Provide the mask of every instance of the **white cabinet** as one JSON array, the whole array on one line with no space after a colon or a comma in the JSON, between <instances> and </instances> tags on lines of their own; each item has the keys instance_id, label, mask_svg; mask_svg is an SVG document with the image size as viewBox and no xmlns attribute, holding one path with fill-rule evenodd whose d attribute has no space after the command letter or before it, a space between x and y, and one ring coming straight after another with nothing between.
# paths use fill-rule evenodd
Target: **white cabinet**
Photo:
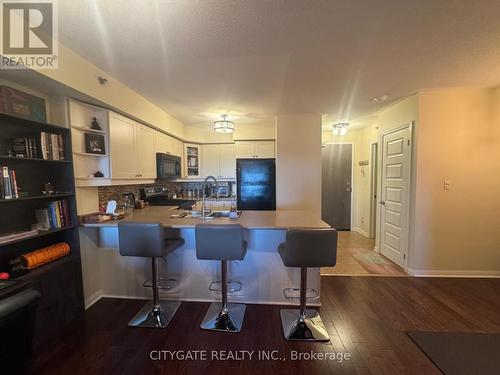
<instances>
[{"instance_id":1,"label":"white cabinet","mask_svg":"<svg viewBox=\"0 0 500 375\"><path fill-rule=\"evenodd\" d=\"M165 134L158 131L154 131L154 147L155 153L168 153L169 147L169 139L170 137Z\"/></svg>"},{"instance_id":2,"label":"white cabinet","mask_svg":"<svg viewBox=\"0 0 500 375\"><path fill-rule=\"evenodd\" d=\"M201 178L201 154L202 154L200 145L188 144L184 144L185 148L184 151L185 155L184 160L185 168L185 172L184 174L186 178Z\"/></svg>"},{"instance_id":3,"label":"white cabinet","mask_svg":"<svg viewBox=\"0 0 500 375\"><path fill-rule=\"evenodd\" d=\"M258 158L274 158L275 156L275 142L273 141L258 141L253 144L255 144L254 149L255 147L255 157Z\"/></svg>"},{"instance_id":4,"label":"white cabinet","mask_svg":"<svg viewBox=\"0 0 500 375\"><path fill-rule=\"evenodd\" d=\"M236 142L236 157L239 158L251 158L255 157L254 148L254 143L256 142L248 141L239 141L241 142Z\"/></svg>"},{"instance_id":5,"label":"white cabinet","mask_svg":"<svg viewBox=\"0 0 500 375\"><path fill-rule=\"evenodd\" d=\"M137 178L138 173L137 164L137 153L135 141L135 121L115 113L110 113L110 143L111 165L111 177L115 179L122 179Z\"/></svg>"},{"instance_id":6,"label":"white cabinet","mask_svg":"<svg viewBox=\"0 0 500 375\"><path fill-rule=\"evenodd\" d=\"M236 158L275 158L275 141L240 141L236 143Z\"/></svg>"},{"instance_id":7,"label":"white cabinet","mask_svg":"<svg viewBox=\"0 0 500 375\"><path fill-rule=\"evenodd\" d=\"M181 141L172 137L170 137L169 136L171 145L172 153L174 155L182 158L183 156L184 147L184 143Z\"/></svg>"},{"instance_id":8,"label":"white cabinet","mask_svg":"<svg viewBox=\"0 0 500 375\"><path fill-rule=\"evenodd\" d=\"M154 130L149 128L121 115L111 112L109 125L110 129L110 143L111 179L154 179L156 175L155 147L155 137Z\"/></svg>"},{"instance_id":9,"label":"white cabinet","mask_svg":"<svg viewBox=\"0 0 500 375\"><path fill-rule=\"evenodd\" d=\"M219 164L219 145L214 144L214 145L202 145L203 155L203 177L209 176L213 176L219 178L220 173Z\"/></svg>"},{"instance_id":10,"label":"white cabinet","mask_svg":"<svg viewBox=\"0 0 500 375\"><path fill-rule=\"evenodd\" d=\"M220 152L219 153L219 158L220 178L236 178L236 144L221 144L219 147Z\"/></svg>"},{"instance_id":11,"label":"white cabinet","mask_svg":"<svg viewBox=\"0 0 500 375\"><path fill-rule=\"evenodd\" d=\"M164 153L171 154L182 158L183 154L183 142L177 139L158 131L155 131L155 153L159 152Z\"/></svg>"},{"instance_id":12,"label":"white cabinet","mask_svg":"<svg viewBox=\"0 0 500 375\"><path fill-rule=\"evenodd\" d=\"M137 164L137 170L138 178L151 179L156 178L156 160L154 148L154 130L141 124L136 124L135 130L136 130L135 136L136 140Z\"/></svg>"},{"instance_id":13,"label":"white cabinet","mask_svg":"<svg viewBox=\"0 0 500 375\"><path fill-rule=\"evenodd\" d=\"M236 146L233 144L210 144L202 146L203 164L202 172L205 177L211 175L217 178L236 178Z\"/></svg>"}]
</instances>

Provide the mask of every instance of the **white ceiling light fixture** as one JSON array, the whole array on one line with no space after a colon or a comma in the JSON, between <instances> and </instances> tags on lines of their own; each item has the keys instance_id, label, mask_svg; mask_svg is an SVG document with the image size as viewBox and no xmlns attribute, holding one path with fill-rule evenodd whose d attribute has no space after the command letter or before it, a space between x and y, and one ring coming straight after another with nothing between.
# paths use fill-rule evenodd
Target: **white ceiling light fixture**
<instances>
[{"instance_id":1,"label":"white ceiling light fixture","mask_svg":"<svg viewBox=\"0 0 500 375\"><path fill-rule=\"evenodd\" d=\"M333 134L336 135L345 135L347 132L347 128L349 125L349 123L345 122L341 122L343 123L337 123L333 125L332 124Z\"/></svg>"},{"instance_id":2,"label":"white ceiling light fixture","mask_svg":"<svg viewBox=\"0 0 500 375\"><path fill-rule=\"evenodd\" d=\"M372 98L373 101L378 103L382 103L386 101L388 99L388 95L385 95L381 96Z\"/></svg>"},{"instance_id":3,"label":"white ceiling light fixture","mask_svg":"<svg viewBox=\"0 0 500 375\"><path fill-rule=\"evenodd\" d=\"M234 126L235 126L234 122L227 119L228 115L224 114L222 116L221 114L222 120L214 121L214 131L222 133L233 133L234 131Z\"/></svg>"}]
</instances>

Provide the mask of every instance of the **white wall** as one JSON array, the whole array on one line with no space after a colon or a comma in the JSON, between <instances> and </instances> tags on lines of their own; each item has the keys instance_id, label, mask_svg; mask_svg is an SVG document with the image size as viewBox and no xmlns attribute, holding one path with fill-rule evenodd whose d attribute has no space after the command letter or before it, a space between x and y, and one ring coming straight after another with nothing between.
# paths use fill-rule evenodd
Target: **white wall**
<instances>
[{"instance_id":1,"label":"white wall","mask_svg":"<svg viewBox=\"0 0 500 375\"><path fill-rule=\"evenodd\" d=\"M277 209L288 210L308 210L319 216L321 211L321 116L313 114L295 114L291 115L279 115L277 119L276 156L277 174Z\"/></svg>"}]
</instances>

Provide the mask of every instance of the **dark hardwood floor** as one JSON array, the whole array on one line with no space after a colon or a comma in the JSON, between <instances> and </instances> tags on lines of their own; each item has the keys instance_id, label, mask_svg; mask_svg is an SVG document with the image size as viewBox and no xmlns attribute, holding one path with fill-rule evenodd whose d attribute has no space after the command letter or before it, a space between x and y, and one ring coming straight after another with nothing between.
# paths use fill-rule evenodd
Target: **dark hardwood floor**
<instances>
[{"instance_id":1,"label":"dark hardwood floor","mask_svg":"<svg viewBox=\"0 0 500 375\"><path fill-rule=\"evenodd\" d=\"M322 277L322 305L320 313L331 336L331 343L288 342L283 339L278 306L248 305L242 332L238 334L227 334L203 331L198 328L209 304L188 302L183 303L167 330L128 328L127 321L144 305L142 300L102 299L89 309L83 318L70 326L58 340L37 353L33 373L40 374L229 374L325 374L329 373L418 374L440 374L438 370L404 332L409 330L480 332L500 333L500 279L453 279L374 277ZM151 350L206 350L210 358L212 350L277 350L286 361L202 361L172 360L167 357L159 361L150 360ZM292 351L307 353L349 352L352 358L339 363L333 360L291 361Z\"/></svg>"}]
</instances>

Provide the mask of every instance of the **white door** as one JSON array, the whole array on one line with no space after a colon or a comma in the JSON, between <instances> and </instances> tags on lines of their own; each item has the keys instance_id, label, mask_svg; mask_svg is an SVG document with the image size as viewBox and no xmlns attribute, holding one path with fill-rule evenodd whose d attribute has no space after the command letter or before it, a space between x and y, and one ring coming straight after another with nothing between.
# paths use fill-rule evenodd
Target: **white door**
<instances>
[{"instance_id":1,"label":"white door","mask_svg":"<svg viewBox=\"0 0 500 375\"><path fill-rule=\"evenodd\" d=\"M220 147L219 159L220 173L220 177L225 178L236 178L236 148L235 144L221 144Z\"/></svg>"},{"instance_id":2,"label":"white door","mask_svg":"<svg viewBox=\"0 0 500 375\"><path fill-rule=\"evenodd\" d=\"M254 153L256 158L274 158L275 156L275 146L274 141L258 141L256 142L255 143L255 149Z\"/></svg>"},{"instance_id":3,"label":"white door","mask_svg":"<svg viewBox=\"0 0 500 375\"><path fill-rule=\"evenodd\" d=\"M156 164L154 148L154 130L148 127L138 124L136 125L136 140L137 162L137 170L138 178L149 179L156 178Z\"/></svg>"},{"instance_id":4,"label":"white door","mask_svg":"<svg viewBox=\"0 0 500 375\"><path fill-rule=\"evenodd\" d=\"M213 176L216 178L220 178L219 159L219 145L215 144L211 145L202 145L203 163L202 174L204 177L209 176Z\"/></svg>"},{"instance_id":5,"label":"white door","mask_svg":"<svg viewBox=\"0 0 500 375\"><path fill-rule=\"evenodd\" d=\"M403 128L388 132L382 134L381 167L381 196L379 201L380 207L380 253L401 267L405 269L405 260L408 248L409 226L409 203L410 181L411 151L411 124Z\"/></svg>"},{"instance_id":6,"label":"white door","mask_svg":"<svg viewBox=\"0 0 500 375\"><path fill-rule=\"evenodd\" d=\"M135 141L135 122L132 120L112 112L110 118L110 143L111 175L113 179L121 179L137 178L137 155Z\"/></svg>"},{"instance_id":7,"label":"white door","mask_svg":"<svg viewBox=\"0 0 500 375\"><path fill-rule=\"evenodd\" d=\"M239 141L241 142L236 142L236 157L239 158L254 158L255 156L255 151L254 149L255 143L250 141Z\"/></svg>"}]
</instances>

